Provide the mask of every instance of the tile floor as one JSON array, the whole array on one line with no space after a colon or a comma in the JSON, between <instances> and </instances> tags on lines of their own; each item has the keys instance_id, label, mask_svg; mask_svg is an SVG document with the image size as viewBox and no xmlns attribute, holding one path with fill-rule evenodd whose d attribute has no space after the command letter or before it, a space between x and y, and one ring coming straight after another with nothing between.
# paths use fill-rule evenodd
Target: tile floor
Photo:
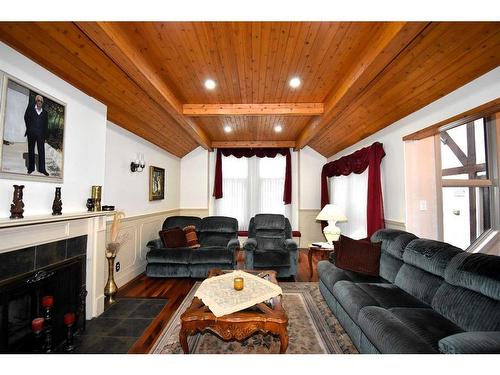
<instances>
[{"instance_id":1,"label":"tile floor","mask_svg":"<svg viewBox=\"0 0 500 375\"><path fill-rule=\"evenodd\" d=\"M167 303L167 299L122 298L124 299L118 299L116 303L109 307L102 315L87 322L86 331L82 334L75 337L76 353L87 354L112 354L126 353Z\"/></svg>"}]
</instances>

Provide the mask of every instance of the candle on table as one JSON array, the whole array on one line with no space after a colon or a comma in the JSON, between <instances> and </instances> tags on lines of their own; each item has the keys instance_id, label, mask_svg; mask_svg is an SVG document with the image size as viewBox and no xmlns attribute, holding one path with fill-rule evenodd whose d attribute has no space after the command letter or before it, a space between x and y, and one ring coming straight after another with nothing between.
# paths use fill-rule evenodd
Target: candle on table
<instances>
[{"instance_id":1,"label":"candle on table","mask_svg":"<svg viewBox=\"0 0 500 375\"><path fill-rule=\"evenodd\" d=\"M42 299L42 306L47 309L53 307L53 305L54 301L53 296L44 296Z\"/></svg>"},{"instance_id":2,"label":"candle on table","mask_svg":"<svg viewBox=\"0 0 500 375\"><path fill-rule=\"evenodd\" d=\"M38 333L42 331L43 329L45 319L40 317L32 320L32 331L36 333Z\"/></svg>"}]
</instances>

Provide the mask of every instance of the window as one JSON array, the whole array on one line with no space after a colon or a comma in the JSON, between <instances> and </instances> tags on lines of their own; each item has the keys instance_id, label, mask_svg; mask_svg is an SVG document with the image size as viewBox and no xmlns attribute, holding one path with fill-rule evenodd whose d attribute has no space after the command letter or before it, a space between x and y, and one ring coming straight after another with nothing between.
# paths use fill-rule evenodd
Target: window
<instances>
[{"instance_id":1,"label":"window","mask_svg":"<svg viewBox=\"0 0 500 375\"><path fill-rule=\"evenodd\" d=\"M256 157L248 158L243 157L239 159L233 156L223 157L222 169L223 187L223 198L215 200L215 215L235 217L238 221L240 230L248 230L249 220L257 213L270 213L283 214L291 220L291 212L290 205L283 205L283 197L286 157L278 155L274 158L260 158Z\"/></svg>"},{"instance_id":2,"label":"window","mask_svg":"<svg viewBox=\"0 0 500 375\"><path fill-rule=\"evenodd\" d=\"M484 233L490 229L498 213L498 209L494 203L497 177L496 115L488 117L480 118L439 132L441 167L441 181L442 237L444 241L463 249L467 248L472 244Z\"/></svg>"}]
</instances>

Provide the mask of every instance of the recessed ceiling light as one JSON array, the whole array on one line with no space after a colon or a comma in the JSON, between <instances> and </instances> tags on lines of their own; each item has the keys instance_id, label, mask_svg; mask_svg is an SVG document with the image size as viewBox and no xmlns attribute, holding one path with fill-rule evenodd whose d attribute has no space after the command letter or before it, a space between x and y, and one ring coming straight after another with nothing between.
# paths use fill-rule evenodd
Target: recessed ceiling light
<instances>
[{"instance_id":1,"label":"recessed ceiling light","mask_svg":"<svg viewBox=\"0 0 500 375\"><path fill-rule=\"evenodd\" d=\"M216 85L215 81L211 79L207 79L204 84L207 89L212 90L216 87Z\"/></svg>"},{"instance_id":2,"label":"recessed ceiling light","mask_svg":"<svg viewBox=\"0 0 500 375\"><path fill-rule=\"evenodd\" d=\"M296 88L300 86L301 82L300 78L296 77L294 77L289 81L289 85L293 88Z\"/></svg>"},{"instance_id":3,"label":"recessed ceiling light","mask_svg":"<svg viewBox=\"0 0 500 375\"><path fill-rule=\"evenodd\" d=\"M274 127L274 131L276 132L280 132L282 131L282 127L281 125L277 125Z\"/></svg>"},{"instance_id":4,"label":"recessed ceiling light","mask_svg":"<svg viewBox=\"0 0 500 375\"><path fill-rule=\"evenodd\" d=\"M232 128L229 126L225 126L224 129L225 132L228 133L232 131Z\"/></svg>"}]
</instances>

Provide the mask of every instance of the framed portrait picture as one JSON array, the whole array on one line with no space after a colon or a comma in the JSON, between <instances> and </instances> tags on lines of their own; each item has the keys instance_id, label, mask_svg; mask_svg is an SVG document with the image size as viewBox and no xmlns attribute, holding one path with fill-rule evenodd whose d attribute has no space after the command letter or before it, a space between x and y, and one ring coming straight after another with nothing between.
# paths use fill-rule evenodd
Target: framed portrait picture
<instances>
[{"instance_id":1,"label":"framed portrait picture","mask_svg":"<svg viewBox=\"0 0 500 375\"><path fill-rule=\"evenodd\" d=\"M156 200L160 200L164 199L165 189L165 169L153 166L150 166L149 190L149 200L151 201Z\"/></svg>"},{"instance_id":2,"label":"framed portrait picture","mask_svg":"<svg viewBox=\"0 0 500 375\"><path fill-rule=\"evenodd\" d=\"M4 72L0 72L1 89L0 94L0 133L2 137L2 142L0 146L0 177L4 178L53 182L63 182L64 144L64 140L66 117L66 104L44 92Z\"/></svg>"}]
</instances>

